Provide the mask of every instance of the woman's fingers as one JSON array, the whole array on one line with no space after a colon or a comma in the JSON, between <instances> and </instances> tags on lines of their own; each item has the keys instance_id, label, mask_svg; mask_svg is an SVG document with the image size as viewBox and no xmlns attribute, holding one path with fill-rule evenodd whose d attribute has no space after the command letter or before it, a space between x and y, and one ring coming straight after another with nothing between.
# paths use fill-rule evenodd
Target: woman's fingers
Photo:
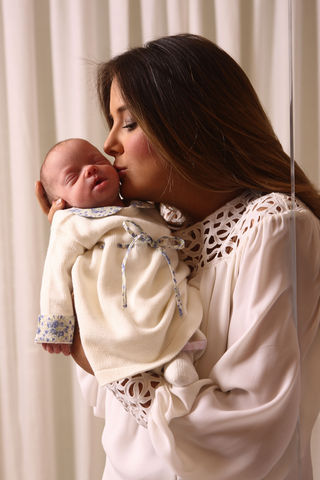
<instances>
[{"instance_id":1,"label":"woman's fingers","mask_svg":"<svg viewBox=\"0 0 320 480\"><path fill-rule=\"evenodd\" d=\"M35 193L38 201L42 210L48 217L49 222L51 223L54 215L56 211L60 210L65 208L65 204L64 200L60 199L57 200L52 203L52 205L49 203L44 189L40 181L37 181L35 185Z\"/></svg>"},{"instance_id":2,"label":"woman's fingers","mask_svg":"<svg viewBox=\"0 0 320 480\"><path fill-rule=\"evenodd\" d=\"M60 199L54 201L48 213L48 219L51 224L54 215L56 211L64 209L65 205L65 204L64 200Z\"/></svg>"}]
</instances>

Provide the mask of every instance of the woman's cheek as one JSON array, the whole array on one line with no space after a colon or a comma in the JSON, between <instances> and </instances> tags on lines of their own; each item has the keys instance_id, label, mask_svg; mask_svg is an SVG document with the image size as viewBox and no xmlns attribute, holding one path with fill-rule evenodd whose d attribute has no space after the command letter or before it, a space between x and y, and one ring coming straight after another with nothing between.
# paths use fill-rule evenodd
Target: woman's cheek
<instances>
[{"instance_id":1,"label":"woman's cheek","mask_svg":"<svg viewBox=\"0 0 320 480\"><path fill-rule=\"evenodd\" d=\"M141 158L142 159L152 154L152 150L150 145L146 137L142 132L138 132L135 136L131 136L133 137L128 141L127 149L127 153Z\"/></svg>"}]
</instances>

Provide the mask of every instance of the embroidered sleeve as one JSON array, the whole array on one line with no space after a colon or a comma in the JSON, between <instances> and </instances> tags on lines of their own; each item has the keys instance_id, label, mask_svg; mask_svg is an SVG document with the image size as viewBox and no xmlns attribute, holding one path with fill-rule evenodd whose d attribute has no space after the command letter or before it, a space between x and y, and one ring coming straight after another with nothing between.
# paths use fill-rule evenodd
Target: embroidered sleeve
<instances>
[{"instance_id":1,"label":"embroidered sleeve","mask_svg":"<svg viewBox=\"0 0 320 480\"><path fill-rule=\"evenodd\" d=\"M105 385L114 395L118 401L122 404L123 408L135 418L138 424L146 428L148 424L148 415L152 405L153 400L155 396L156 387L157 388L165 383L163 377L154 372L145 372Z\"/></svg>"},{"instance_id":2,"label":"embroidered sleeve","mask_svg":"<svg viewBox=\"0 0 320 480\"><path fill-rule=\"evenodd\" d=\"M35 343L57 343L72 344L74 331L75 320L75 316L53 315L42 315L44 314L38 316L38 326L35 338Z\"/></svg>"}]
</instances>

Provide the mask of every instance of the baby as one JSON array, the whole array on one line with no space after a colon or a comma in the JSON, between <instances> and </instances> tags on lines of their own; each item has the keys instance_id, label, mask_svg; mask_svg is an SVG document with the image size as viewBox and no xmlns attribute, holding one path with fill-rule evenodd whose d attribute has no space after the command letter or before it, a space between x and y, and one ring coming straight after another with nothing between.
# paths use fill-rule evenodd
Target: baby
<instances>
[{"instance_id":1,"label":"baby","mask_svg":"<svg viewBox=\"0 0 320 480\"><path fill-rule=\"evenodd\" d=\"M138 373L164 366L167 381L180 385L188 384L199 379L193 364L194 355L201 353L205 347L206 341L199 328L202 318L202 307L198 290L186 282L190 271L183 262L179 262L177 250L183 247L183 241L173 236L153 204L146 202L132 202L127 206L119 196L119 178L117 172L104 155L88 142L82 139L68 139L54 146L48 153L42 166L40 178L50 202L62 197L68 208L55 213L52 224L50 240L44 268L41 292L41 309L35 341L43 344L47 350L62 351L67 354L72 343L76 313L82 344L91 367L100 384L104 385Z\"/></svg>"}]
</instances>

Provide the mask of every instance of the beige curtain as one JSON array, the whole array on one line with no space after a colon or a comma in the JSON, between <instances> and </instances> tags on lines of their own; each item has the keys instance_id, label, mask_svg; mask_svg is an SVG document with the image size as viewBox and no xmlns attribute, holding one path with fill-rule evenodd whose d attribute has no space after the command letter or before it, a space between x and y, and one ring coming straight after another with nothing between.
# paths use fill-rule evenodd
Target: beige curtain
<instances>
[{"instance_id":1,"label":"beige curtain","mask_svg":"<svg viewBox=\"0 0 320 480\"><path fill-rule=\"evenodd\" d=\"M94 89L95 63L158 36L189 31L207 36L228 51L243 67L251 79L285 148L289 149L288 2L282 0L0 0L0 142L1 160L0 193L1 197L0 262L0 478L4 480L86 480L99 479L103 468L104 457L100 443L102 424L83 403L71 361L61 356L50 356L33 343L39 303L39 291L49 227L36 202L33 191L42 157L52 144L66 137L79 136L87 138L101 149L106 133L105 126L99 112ZM294 47L295 156L316 183L320 184L319 145L319 52L320 0L293 0ZM313 440L315 479L320 479L320 461L316 452L320 446L320 429L316 427Z\"/></svg>"}]
</instances>

